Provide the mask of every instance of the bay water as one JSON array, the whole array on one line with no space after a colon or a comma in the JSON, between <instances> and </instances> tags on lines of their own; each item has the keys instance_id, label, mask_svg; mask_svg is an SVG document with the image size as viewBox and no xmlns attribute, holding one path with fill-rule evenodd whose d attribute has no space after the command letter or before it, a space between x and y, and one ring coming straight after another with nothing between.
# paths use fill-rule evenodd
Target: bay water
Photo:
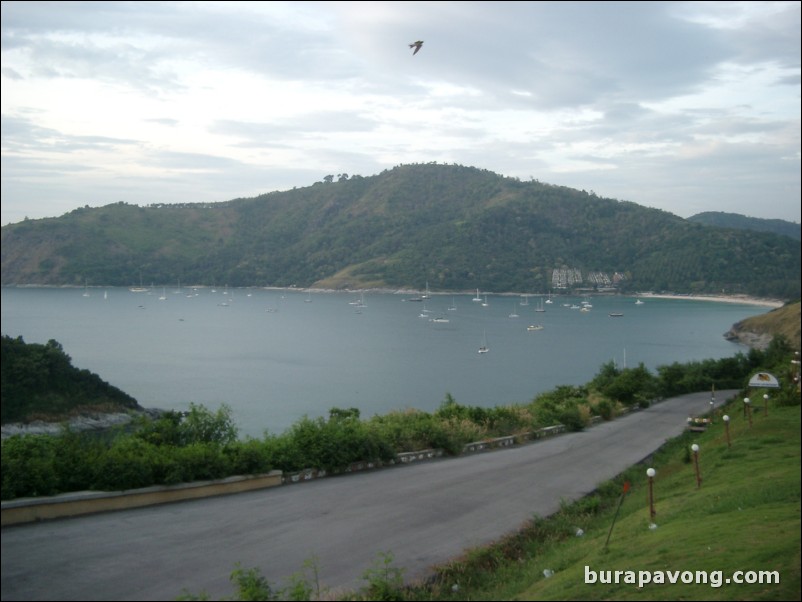
<instances>
[{"instance_id":1,"label":"bay water","mask_svg":"<svg viewBox=\"0 0 802 602\"><path fill-rule=\"evenodd\" d=\"M304 416L327 416L331 407L359 409L363 418L411 408L433 412L449 392L459 404L488 407L525 402L560 385L583 385L592 379L604 363L614 361L620 368L644 365L654 373L659 365L731 356L749 349L722 337L736 321L768 311L765 307L677 298L648 298L641 304L626 296L554 296L551 304L540 296L496 295L433 295L422 301L412 301L413 295L384 292L314 292L266 289L158 288L140 293L121 288L102 289L6 287L2 289L2 334L22 338L28 343L60 342L75 367L88 370L137 399L143 407L184 410L193 402L214 410L224 403L230 406L241 435L259 437L266 431L279 435ZM477 353L486 342L488 353Z\"/></svg>"}]
</instances>

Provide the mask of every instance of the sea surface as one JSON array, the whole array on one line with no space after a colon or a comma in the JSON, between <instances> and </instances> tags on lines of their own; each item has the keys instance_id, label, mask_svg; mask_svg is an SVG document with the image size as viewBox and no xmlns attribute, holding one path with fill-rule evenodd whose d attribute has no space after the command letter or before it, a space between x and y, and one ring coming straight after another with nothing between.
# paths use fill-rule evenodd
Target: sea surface
<instances>
[{"instance_id":1,"label":"sea surface","mask_svg":"<svg viewBox=\"0 0 802 602\"><path fill-rule=\"evenodd\" d=\"M143 407L184 410L193 402L214 410L224 403L230 406L242 437L282 433L303 417L327 416L331 408L358 408L364 418L412 408L429 412L436 410L449 392L459 404L488 407L529 402L536 395L562 385L580 385L592 380L604 363L613 361L621 368L643 364L654 373L660 365L732 356L749 349L722 337L736 321L768 312L765 307L684 299L647 299L641 304L625 296L553 297L506 295L433 295L420 302L413 294L317 292L295 290L183 288L173 286L135 293L126 288L2 288L2 333L32 343L60 342L75 367L88 370L137 399ZM485 343L490 351L477 353Z\"/></svg>"}]
</instances>

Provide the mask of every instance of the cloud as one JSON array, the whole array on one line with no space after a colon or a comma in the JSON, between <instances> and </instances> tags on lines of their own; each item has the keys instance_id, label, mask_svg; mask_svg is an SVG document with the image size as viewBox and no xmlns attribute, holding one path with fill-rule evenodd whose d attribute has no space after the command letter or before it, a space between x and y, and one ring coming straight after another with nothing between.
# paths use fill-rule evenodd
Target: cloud
<instances>
[{"instance_id":1,"label":"cloud","mask_svg":"<svg viewBox=\"0 0 802 602\"><path fill-rule=\"evenodd\" d=\"M506 175L570 186L666 209L682 215L751 204L763 217L799 220L800 9L799 2L357 2L3 2L2 11L2 63L3 191L3 224L26 215L33 198L74 199L77 206L119 196L180 202L220 200L309 184L330 173L372 175L401 163L437 161L473 165ZM407 44L424 39L424 47L414 57ZM37 215L48 215L46 202L36 202ZM61 191L46 191L47 182Z\"/></svg>"}]
</instances>

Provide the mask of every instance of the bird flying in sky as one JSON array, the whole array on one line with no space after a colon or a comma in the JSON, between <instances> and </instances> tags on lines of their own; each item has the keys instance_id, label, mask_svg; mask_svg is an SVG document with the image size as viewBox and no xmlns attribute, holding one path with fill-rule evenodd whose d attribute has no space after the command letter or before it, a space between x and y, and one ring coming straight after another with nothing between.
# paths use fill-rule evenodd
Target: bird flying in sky
<instances>
[{"instance_id":1,"label":"bird flying in sky","mask_svg":"<svg viewBox=\"0 0 802 602\"><path fill-rule=\"evenodd\" d=\"M414 48L413 55L414 56L421 48L424 42L420 40L410 44L409 45L410 48Z\"/></svg>"}]
</instances>

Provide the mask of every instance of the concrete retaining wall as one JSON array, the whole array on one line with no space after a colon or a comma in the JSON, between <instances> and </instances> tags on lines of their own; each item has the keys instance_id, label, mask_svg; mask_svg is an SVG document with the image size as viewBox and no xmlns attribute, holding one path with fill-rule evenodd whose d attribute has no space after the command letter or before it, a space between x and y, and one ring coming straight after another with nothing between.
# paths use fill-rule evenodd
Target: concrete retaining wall
<instances>
[{"instance_id":1,"label":"concrete retaining wall","mask_svg":"<svg viewBox=\"0 0 802 602\"><path fill-rule=\"evenodd\" d=\"M276 471L260 475L231 477L224 479L166 486L157 486L117 492L74 492L43 498L26 498L2 502L2 526L109 511L127 509L213 496L230 494L287 484L298 483L329 476L324 469L307 469L294 473L284 473ZM563 425L556 425L525 434L495 438L471 443L464 446L463 453L473 453L508 447L564 433L567 428ZM379 462L355 462L342 472L346 473L436 459L445 456L443 449L428 449L398 454L394 460L386 464Z\"/></svg>"},{"instance_id":2,"label":"concrete retaining wall","mask_svg":"<svg viewBox=\"0 0 802 602\"><path fill-rule=\"evenodd\" d=\"M224 479L181 484L170 486L156 486L139 489L116 492L75 492L44 498L25 498L2 502L2 526L101 512L134 508L199 498L230 494L282 485L282 471L272 471L265 474L249 476L237 476Z\"/></svg>"}]
</instances>

